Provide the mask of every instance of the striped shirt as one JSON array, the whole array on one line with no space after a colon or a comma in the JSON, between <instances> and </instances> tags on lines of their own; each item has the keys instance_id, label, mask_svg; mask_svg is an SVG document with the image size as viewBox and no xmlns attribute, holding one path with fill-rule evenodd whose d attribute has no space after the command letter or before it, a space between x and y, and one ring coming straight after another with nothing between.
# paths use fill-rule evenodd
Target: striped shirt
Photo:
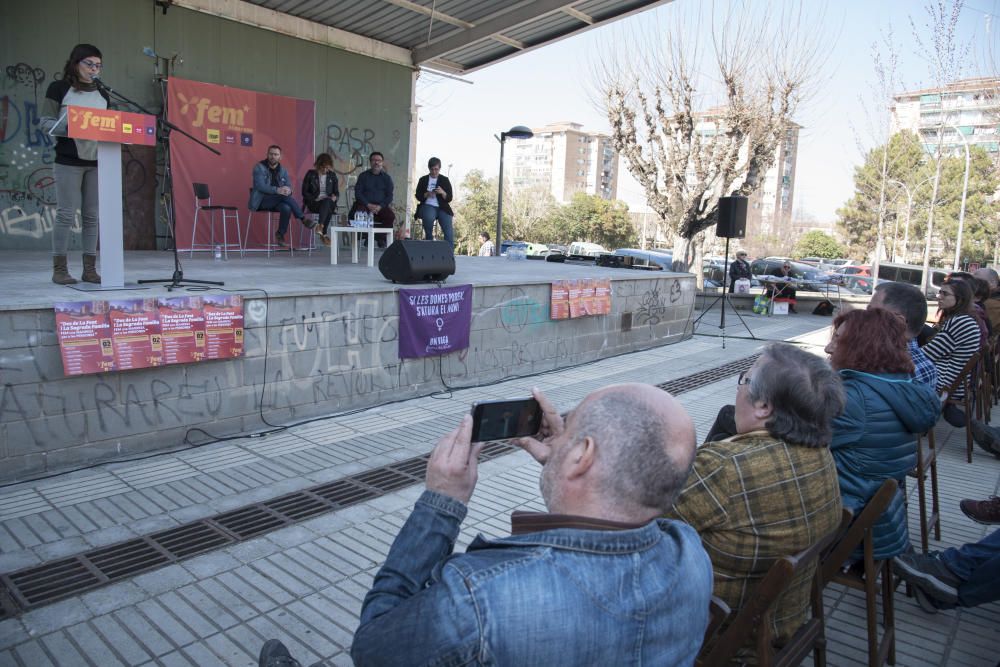
<instances>
[{"instance_id":1,"label":"striped shirt","mask_svg":"<svg viewBox=\"0 0 1000 667\"><path fill-rule=\"evenodd\" d=\"M681 493L668 517L683 520L697 530L713 565L714 593L725 601L735 613L739 611L777 558L804 550L837 527L841 518L841 505L837 469L828 447L812 448L790 445L763 431L756 431L705 444L698 449L692 470ZM780 641L788 639L807 617L810 601L810 583L813 571L801 574L782 598L774 616L774 636Z\"/></svg>"},{"instance_id":2,"label":"striped shirt","mask_svg":"<svg viewBox=\"0 0 1000 667\"><path fill-rule=\"evenodd\" d=\"M980 348L981 334L980 326L972 316L961 314L950 317L941 324L939 332L921 349L933 361L938 370L938 378L937 389L939 393L949 388L955 381L968 361ZM953 394L953 398L964 398L964 387L958 386Z\"/></svg>"}]
</instances>

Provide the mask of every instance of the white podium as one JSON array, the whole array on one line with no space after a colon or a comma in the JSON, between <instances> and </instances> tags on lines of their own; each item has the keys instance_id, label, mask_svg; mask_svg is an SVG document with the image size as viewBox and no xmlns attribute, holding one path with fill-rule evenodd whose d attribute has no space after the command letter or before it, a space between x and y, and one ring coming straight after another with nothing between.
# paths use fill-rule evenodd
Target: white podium
<instances>
[{"instance_id":1,"label":"white podium","mask_svg":"<svg viewBox=\"0 0 1000 667\"><path fill-rule=\"evenodd\" d=\"M67 135L72 138L98 141L99 240L100 272L102 280L100 286L79 283L77 287L88 291L95 290L122 289L125 285L123 234L123 218L121 144L156 145L156 117L150 115L69 105L67 113Z\"/></svg>"}]
</instances>

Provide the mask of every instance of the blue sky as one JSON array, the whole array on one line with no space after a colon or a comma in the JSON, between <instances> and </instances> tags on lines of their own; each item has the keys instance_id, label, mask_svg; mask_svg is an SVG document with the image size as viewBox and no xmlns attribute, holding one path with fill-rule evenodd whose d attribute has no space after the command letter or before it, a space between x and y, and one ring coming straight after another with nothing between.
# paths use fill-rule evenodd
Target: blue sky
<instances>
[{"instance_id":1,"label":"blue sky","mask_svg":"<svg viewBox=\"0 0 1000 667\"><path fill-rule=\"evenodd\" d=\"M671 4L516 57L467 76L472 85L422 73L416 90L419 109L416 162L422 166L432 154L441 158L446 173L459 182L470 169L480 169L490 176L498 172L499 148L493 135L514 125L540 126L559 121L578 121L587 130L608 131L607 119L593 104L588 93L591 61L603 48L630 48L623 36L630 27L666 21L683 5L700 0L677 0ZM859 138L867 149L875 143L866 129L860 96L867 94L875 79L870 49L891 27L899 56L899 75L906 90L931 85L927 63L917 53L909 16L920 26L926 22L925 0L843 0L828 4L822 24L829 49L817 90L794 117L801 126L794 207L823 221L835 219L835 210L851 196L853 167L860 162ZM1000 20L1000 0L967 0L959 26L959 39L974 45L967 76L995 74L983 69L981 53L991 41L995 51L1000 44L995 27ZM641 197L638 191L619 191L619 197L629 202Z\"/></svg>"}]
</instances>

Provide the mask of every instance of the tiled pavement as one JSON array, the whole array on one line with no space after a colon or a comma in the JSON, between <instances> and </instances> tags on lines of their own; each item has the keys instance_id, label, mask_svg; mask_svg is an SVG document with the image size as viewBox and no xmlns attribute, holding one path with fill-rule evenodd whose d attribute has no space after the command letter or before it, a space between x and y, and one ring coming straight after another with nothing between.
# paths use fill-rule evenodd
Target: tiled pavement
<instances>
[{"instance_id":1,"label":"tiled pavement","mask_svg":"<svg viewBox=\"0 0 1000 667\"><path fill-rule=\"evenodd\" d=\"M314 519L0 621L0 665L253 665L263 640L280 637L304 664L350 665L348 652L361 601L393 538L422 488L414 486ZM763 342L729 337L723 351L720 339L698 336L685 342L534 377L413 400L296 427L262 438L245 438L130 463L111 464L58 477L0 489L0 573L10 571L201 518L431 451L435 439L455 425L473 401L522 395L538 385L564 410L597 387L620 381L663 382L751 355ZM897 596L898 665L961 665L994 667L1000 655L1000 604L927 616L900 590ZM537 465L524 453L515 453L487 462L480 467L480 481L460 538L460 549L478 533L506 535L513 509L541 510ZM944 547L978 539L989 529L969 521L956 507L960 497L986 497L997 492L1000 461L977 454L972 465L965 464L963 435L944 426L938 434L945 447L940 459ZM831 586L827 593L830 665L863 665L865 646L861 594ZM826 338L827 318L801 316L747 319L757 337L776 340L795 338L819 351ZM730 377L680 395L703 435L721 405L732 400L736 382ZM745 336L743 326L730 315L729 335ZM698 328L700 333L718 334L717 326L707 321ZM911 533L918 536L913 502Z\"/></svg>"}]
</instances>

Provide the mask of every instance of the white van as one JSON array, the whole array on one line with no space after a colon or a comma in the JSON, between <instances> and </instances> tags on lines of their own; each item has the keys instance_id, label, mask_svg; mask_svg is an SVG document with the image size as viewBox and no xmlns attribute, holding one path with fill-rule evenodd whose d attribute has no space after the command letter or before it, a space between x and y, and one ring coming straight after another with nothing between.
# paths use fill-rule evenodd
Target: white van
<instances>
[{"instance_id":1,"label":"white van","mask_svg":"<svg viewBox=\"0 0 1000 667\"><path fill-rule=\"evenodd\" d=\"M598 244L585 242L572 242L568 249L568 254L571 256L576 256L595 257L601 254L609 252L604 247Z\"/></svg>"}]
</instances>

